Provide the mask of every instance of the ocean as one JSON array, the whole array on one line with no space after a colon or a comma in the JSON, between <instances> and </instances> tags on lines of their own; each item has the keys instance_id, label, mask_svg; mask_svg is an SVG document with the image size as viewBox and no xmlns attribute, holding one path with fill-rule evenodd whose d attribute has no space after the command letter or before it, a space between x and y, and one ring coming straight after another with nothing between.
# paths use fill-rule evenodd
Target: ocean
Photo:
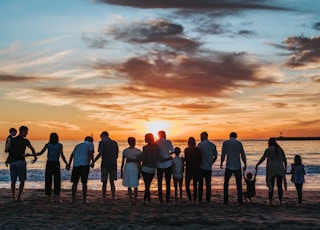
<instances>
[{"instance_id":1,"label":"ocean","mask_svg":"<svg viewBox=\"0 0 320 230\"><path fill-rule=\"evenodd\" d=\"M285 152L288 164L288 171L290 171L291 165L296 154L301 155L306 172L304 189L313 190L320 190L320 141L310 141L305 140L301 141L277 141ZM46 151L42 156L38 157L38 161L34 164L31 164L32 157L27 157L27 180L25 184L25 188L44 189L44 177L46 158ZM243 144L247 157L247 171L254 172L254 167L263 154L264 151L267 147L267 140L241 140ZM223 189L224 169L219 169L222 140L211 140L216 144L218 152L218 158L216 162L213 166L212 179L212 189ZM0 147L3 149L0 152L0 188L10 188L10 175L9 168L5 167L5 162L7 155L4 151L4 141L0 141ZM90 170L88 185L89 190L101 190L100 173L100 160L95 164L95 168ZM122 158L122 152L128 145L126 141L118 141L120 153L118 160L118 179L115 184L117 190L127 190L122 184L120 176L120 170ZM60 160L61 166L62 189L71 189L72 184L70 181L72 170L67 171L62 160ZM259 167L257 178L256 187L266 189L265 180L265 160ZM64 153L68 161L74 146L82 141L61 140L64 148ZM36 151L40 151L47 142L43 140L36 141L30 140ZM173 146L181 148L183 157L183 151L187 146L187 140L183 141L173 141ZM291 175L287 175L288 189L295 190L294 184L290 181ZM146 144L141 141L137 141L136 147L140 149ZM235 188L235 180L233 176L230 181L230 188ZM151 189L157 189L156 177L154 178ZM141 177L139 184L140 190L144 190L144 185ZM94 141L95 151L97 151L98 145L98 141ZM107 189L110 190L109 183ZM81 190L81 185L77 188Z\"/></svg>"}]
</instances>

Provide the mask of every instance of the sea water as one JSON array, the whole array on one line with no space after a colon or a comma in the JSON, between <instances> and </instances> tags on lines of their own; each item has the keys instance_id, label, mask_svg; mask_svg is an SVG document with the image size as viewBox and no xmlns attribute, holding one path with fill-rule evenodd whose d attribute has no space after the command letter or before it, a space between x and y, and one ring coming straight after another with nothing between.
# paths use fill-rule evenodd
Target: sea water
<instances>
[{"instance_id":1,"label":"sea water","mask_svg":"<svg viewBox=\"0 0 320 230\"><path fill-rule=\"evenodd\" d=\"M320 141L302 141L277 141L285 152L288 164L288 170L289 172L295 155L299 154L302 158L306 173L305 180L304 189L313 190L320 190ZM27 162L27 180L24 186L27 188L44 189L44 180L45 168L47 157L47 151L41 156L39 156L36 164L31 164L32 157L26 158ZM247 171L255 172L254 167L261 157L267 147L267 140L241 140L243 144L247 157ZM211 140L217 146L218 154L218 158L213 166L212 177L212 189L223 189L224 169L220 169L221 152L222 140ZM4 152L4 141L0 141L0 188L10 188L10 173L9 168L4 165L8 154ZM101 190L100 171L100 166L101 158L95 163L95 167L90 169L88 185L88 189L97 190ZM120 171L122 159L122 152L128 145L126 141L118 141L119 148L118 169L118 178L115 184L117 190L123 190L127 189L122 184L122 180L120 177ZM69 171L65 169L65 165L60 158L61 169L62 189L71 189L72 184L70 181L72 169ZM266 189L265 176L265 170L266 160L258 168L256 187ZM81 143L82 141L61 140L65 155L68 162L71 153L76 144ZM31 139L30 142L38 153L48 141L42 140L36 141ZM183 151L187 146L187 140L183 141L173 141L173 146L181 148L181 156L183 156ZM291 190L295 189L294 184L290 181L291 175L287 175L288 189ZM136 147L140 149L146 144L142 141L137 141ZM157 189L156 175L152 183L151 189ZM230 188L235 188L235 180L233 176L230 181ZM139 188L143 191L144 187L142 177L139 182ZM96 155L99 141L94 141ZM80 190L82 186L78 186ZM108 188L109 191L109 183Z\"/></svg>"}]
</instances>

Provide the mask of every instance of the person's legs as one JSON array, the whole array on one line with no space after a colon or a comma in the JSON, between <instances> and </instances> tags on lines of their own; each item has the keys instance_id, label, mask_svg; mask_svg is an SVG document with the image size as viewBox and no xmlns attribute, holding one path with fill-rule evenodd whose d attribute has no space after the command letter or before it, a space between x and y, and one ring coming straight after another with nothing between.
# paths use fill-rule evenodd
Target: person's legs
<instances>
[{"instance_id":1,"label":"person's legs","mask_svg":"<svg viewBox=\"0 0 320 230\"><path fill-rule=\"evenodd\" d=\"M174 184L174 188L175 202L177 202L178 187L178 179L177 178L173 178Z\"/></svg>"},{"instance_id":2,"label":"person's legs","mask_svg":"<svg viewBox=\"0 0 320 230\"><path fill-rule=\"evenodd\" d=\"M276 176L277 184L278 192L278 196L280 204L282 204L283 193L283 189L282 184L283 184L283 180L282 176Z\"/></svg>"},{"instance_id":3,"label":"person's legs","mask_svg":"<svg viewBox=\"0 0 320 230\"><path fill-rule=\"evenodd\" d=\"M131 187L128 187L128 194L129 202L132 206L133 203L132 198L132 191Z\"/></svg>"},{"instance_id":4,"label":"person's legs","mask_svg":"<svg viewBox=\"0 0 320 230\"><path fill-rule=\"evenodd\" d=\"M302 183L300 184L296 184L295 182L296 191L297 189L298 200L298 204L301 204L302 202L302 188L303 184Z\"/></svg>"},{"instance_id":5,"label":"person's legs","mask_svg":"<svg viewBox=\"0 0 320 230\"><path fill-rule=\"evenodd\" d=\"M173 168L169 167L165 169L165 173L166 189L166 202L168 203L170 202L171 188L171 179L172 169Z\"/></svg>"},{"instance_id":6,"label":"person's legs","mask_svg":"<svg viewBox=\"0 0 320 230\"><path fill-rule=\"evenodd\" d=\"M150 173L142 172L143 180L144 178L145 187L144 202L147 200L150 202L150 189L151 183L153 179L154 175L154 173Z\"/></svg>"},{"instance_id":7,"label":"person's legs","mask_svg":"<svg viewBox=\"0 0 320 230\"><path fill-rule=\"evenodd\" d=\"M237 192L237 198L238 198L237 200L238 204L242 204L243 203L242 194L242 177L241 168L238 170L234 171L235 176L236 180Z\"/></svg>"},{"instance_id":8,"label":"person's legs","mask_svg":"<svg viewBox=\"0 0 320 230\"><path fill-rule=\"evenodd\" d=\"M12 163L10 163L10 169L11 185L11 189L12 197L13 201L16 201L16 184L18 173L17 175L17 170L16 163L14 162Z\"/></svg>"},{"instance_id":9,"label":"person's legs","mask_svg":"<svg viewBox=\"0 0 320 230\"><path fill-rule=\"evenodd\" d=\"M135 205L137 201L138 190L137 186L135 189L134 187L134 195L133 204Z\"/></svg>"},{"instance_id":10,"label":"person's legs","mask_svg":"<svg viewBox=\"0 0 320 230\"><path fill-rule=\"evenodd\" d=\"M179 188L180 194L180 202L182 202L182 196L183 196L182 192L183 178L180 178L178 181Z\"/></svg>"},{"instance_id":11,"label":"person's legs","mask_svg":"<svg viewBox=\"0 0 320 230\"><path fill-rule=\"evenodd\" d=\"M203 184L204 176L205 174L203 169L200 169L199 176L199 195L198 199L199 203L202 203L203 189Z\"/></svg>"},{"instance_id":12,"label":"person's legs","mask_svg":"<svg viewBox=\"0 0 320 230\"><path fill-rule=\"evenodd\" d=\"M77 187L80 175L80 167L73 167L72 172L71 178L71 182L73 182L72 189L72 198L71 203L74 203L76 199L76 197Z\"/></svg>"},{"instance_id":13,"label":"person's legs","mask_svg":"<svg viewBox=\"0 0 320 230\"><path fill-rule=\"evenodd\" d=\"M212 170L205 170L205 174L206 190L206 202L209 203L211 202L211 180Z\"/></svg>"},{"instance_id":14,"label":"person's legs","mask_svg":"<svg viewBox=\"0 0 320 230\"><path fill-rule=\"evenodd\" d=\"M83 199L83 203L88 203L87 198L86 200L87 194L87 182L82 182L82 187Z\"/></svg>"},{"instance_id":15,"label":"person's legs","mask_svg":"<svg viewBox=\"0 0 320 230\"><path fill-rule=\"evenodd\" d=\"M72 199L71 203L74 203L75 202L77 189L78 182L73 182L72 189Z\"/></svg>"},{"instance_id":16,"label":"person's legs","mask_svg":"<svg viewBox=\"0 0 320 230\"><path fill-rule=\"evenodd\" d=\"M103 204L107 203L106 202L106 194L107 186L108 170L105 168L101 168L101 176L102 188L101 192L102 191Z\"/></svg>"},{"instance_id":17,"label":"person's legs","mask_svg":"<svg viewBox=\"0 0 320 230\"><path fill-rule=\"evenodd\" d=\"M16 201L16 181L12 181L11 183L11 187L12 197L13 201Z\"/></svg>"},{"instance_id":18,"label":"person's legs","mask_svg":"<svg viewBox=\"0 0 320 230\"><path fill-rule=\"evenodd\" d=\"M26 162L24 161L18 161L18 174L20 182L18 193L17 199L18 201L22 201L23 200L22 197L22 193L24 188L25 182L27 175L26 166Z\"/></svg>"},{"instance_id":19,"label":"person's legs","mask_svg":"<svg viewBox=\"0 0 320 230\"><path fill-rule=\"evenodd\" d=\"M54 195L58 197L60 196L61 183L61 179L60 164L59 162L55 162L54 169L53 168L54 184Z\"/></svg>"},{"instance_id":20,"label":"person's legs","mask_svg":"<svg viewBox=\"0 0 320 230\"><path fill-rule=\"evenodd\" d=\"M196 202L198 193L199 181L199 177L197 176L198 177L193 176L193 201Z\"/></svg>"},{"instance_id":21,"label":"person's legs","mask_svg":"<svg viewBox=\"0 0 320 230\"><path fill-rule=\"evenodd\" d=\"M223 204L228 204L228 191L229 181L232 175L232 171L228 169L225 169L224 182L224 199Z\"/></svg>"},{"instance_id":22,"label":"person's legs","mask_svg":"<svg viewBox=\"0 0 320 230\"><path fill-rule=\"evenodd\" d=\"M49 161L46 162L45 175L45 194L49 197L49 201L51 200L52 190L51 192L52 182L52 174L53 174L52 170L52 166Z\"/></svg>"},{"instance_id":23,"label":"person's legs","mask_svg":"<svg viewBox=\"0 0 320 230\"><path fill-rule=\"evenodd\" d=\"M157 169L157 173L158 189L158 195L160 203L163 203L162 185L162 181L164 169L159 168Z\"/></svg>"},{"instance_id":24,"label":"person's legs","mask_svg":"<svg viewBox=\"0 0 320 230\"><path fill-rule=\"evenodd\" d=\"M275 175L273 178L272 176L270 183L271 181L271 188L269 188L269 205L273 204L272 203L273 197L274 185L275 179Z\"/></svg>"},{"instance_id":25,"label":"person's legs","mask_svg":"<svg viewBox=\"0 0 320 230\"><path fill-rule=\"evenodd\" d=\"M185 186L188 199L189 203L191 200L191 196L190 185L191 179L190 175L186 175L185 180Z\"/></svg>"}]
</instances>

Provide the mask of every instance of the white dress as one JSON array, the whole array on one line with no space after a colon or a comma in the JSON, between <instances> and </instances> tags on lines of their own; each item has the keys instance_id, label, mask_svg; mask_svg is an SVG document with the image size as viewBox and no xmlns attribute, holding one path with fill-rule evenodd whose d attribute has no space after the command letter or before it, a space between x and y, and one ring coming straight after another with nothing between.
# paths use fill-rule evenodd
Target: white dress
<instances>
[{"instance_id":1,"label":"white dress","mask_svg":"<svg viewBox=\"0 0 320 230\"><path fill-rule=\"evenodd\" d=\"M126 148L123 152L123 156L126 160L124 167L123 177L123 181L122 184L127 187L131 187L135 188L138 187L139 181L138 172L139 174L138 167L138 162L127 162L127 159L131 159L134 160L138 159L141 155L141 151L139 149L135 148Z\"/></svg>"}]
</instances>

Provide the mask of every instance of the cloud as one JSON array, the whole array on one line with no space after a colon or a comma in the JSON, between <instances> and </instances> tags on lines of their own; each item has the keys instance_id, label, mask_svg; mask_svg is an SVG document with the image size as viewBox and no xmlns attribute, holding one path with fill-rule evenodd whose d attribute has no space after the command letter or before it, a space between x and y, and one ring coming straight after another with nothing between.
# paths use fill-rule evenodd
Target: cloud
<instances>
[{"instance_id":1,"label":"cloud","mask_svg":"<svg viewBox=\"0 0 320 230\"><path fill-rule=\"evenodd\" d=\"M82 35L82 40L87 44L89 48L95 48L100 49L105 47L108 43L108 41L102 36L95 35L89 36L88 34L84 33Z\"/></svg>"},{"instance_id":2,"label":"cloud","mask_svg":"<svg viewBox=\"0 0 320 230\"><path fill-rule=\"evenodd\" d=\"M151 8L149 9L155 8L166 9L170 8L177 9L201 9L205 10L220 9L256 9L279 10L283 10L286 8L271 5L266 3L269 1L261 0L257 1L249 0L226 0L222 1L202 0L173 0L175 1L169 0L144 0L146 1L138 0L95 0L98 2L109 4L139 8Z\"/></svg>"},{"instance_id":3,"label":"cloud","mask_svg":"<svg viewBox=\"0 0 320 230\"><path fill-rule=\"evenodd\" d=\"M153 92L164 97L183 97L216 96L225 96L228 91L238 89L244 87L254 87L275 82L274 78L263 78L259 77L260 65L251 63L242 56L230 54L224 54L208 56L189 56L187 57L182 55L168 56L164 53L158 52L157 54L150 54L144 57L133 57L118 65L113 67L119 74L127 79L130 83L130 87L126 86L126 90L131 93L136 93L141 94L142 91ZM103 64L97 64L95 68L103 70L107 68Z\"/></svg>"},{"instance_id":4,"label":"cloud","mask_svg":"<svg viewBox=\"0 0 320 230\"><path fill-rule=\"evenodd\" d=\"M284 40L284 42L286 45L286 49L290 51L291 55L289 59L285 65L291 68L302 67L303 67L311 63L315 63L320 64L320 36L310 37L298 36L300 37L290 37Z\"/></svg>"},{"instance_id":5,"label":"cloud","mask_svg":"<svg viewBox=\"0 0 320 230\"><path fill-rule=\"evenodd\" d=\"M115 40L120 40L132 43L144 44L151 43L155 43L165 45L173 49L178 50L192 51L197 49L201 44L201 43L188 38L184 35L182 26L164 19L154 19L149 21L132 23L126 26L121 26L110 28L106 33L110 35L114 36Z\"/></svg>"},{"instance_id":6,"label":"cloud","mask_svg":"<svg viewBox=\"0 0 320 230\"><path fill-rule=\"evenodd\" d=\"M39 77L23 76L18 76L7 74L0 74L0 82L14 83L17 82L29 82L31 83L35 81L41 80L43 79Z\"/></svg>"}]
</instances>

